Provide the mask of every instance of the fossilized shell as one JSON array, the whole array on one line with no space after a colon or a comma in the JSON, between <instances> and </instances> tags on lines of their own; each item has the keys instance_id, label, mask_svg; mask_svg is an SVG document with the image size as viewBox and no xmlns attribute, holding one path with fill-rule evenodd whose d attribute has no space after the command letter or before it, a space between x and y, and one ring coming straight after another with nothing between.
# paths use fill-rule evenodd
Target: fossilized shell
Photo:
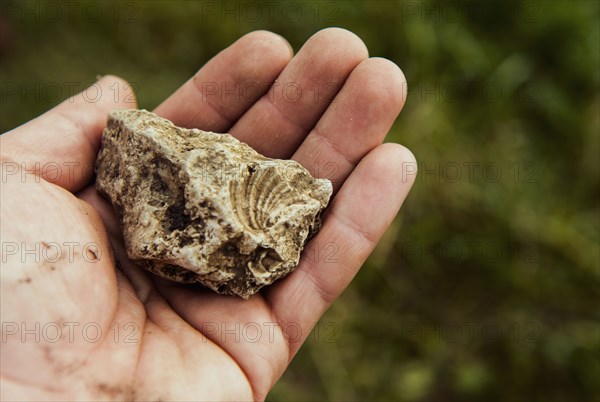
<instances>
[{"instance_id":1,"label":"fossilized shell","mask_svg":"<svg viewBox=\"0 0 600 402\"><path fill-rule=\"evenodd\" d=\"M117 110L110 113L96 165L96 188L111 201L121 221L128 256L146 269L166 278L181 282L199 282L219 293L236 295L247 298L261 288L286 275L298 265L301 252L306 242L320 228L320 214L327 205L332 192L330 180L313 178L310 173L295 161L268 159L230 135L176 127L171 122L145 110Z\"/></svg>"}]
</instances>

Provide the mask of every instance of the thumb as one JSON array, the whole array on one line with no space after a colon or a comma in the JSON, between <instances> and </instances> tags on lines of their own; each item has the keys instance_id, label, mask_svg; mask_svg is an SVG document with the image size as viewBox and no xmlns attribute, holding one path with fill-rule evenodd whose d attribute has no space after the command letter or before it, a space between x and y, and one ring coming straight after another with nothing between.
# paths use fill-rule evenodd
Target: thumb
<instances>
[{"instance_id":1,"label":"thumb","mask_svg":"<svg viewBox=\"0 0 600 402\"><path fill-rule=\"evenodd\" d=\"M9 174L35 174L72 192L78 191L86 185L93 175L93 166L100 144L102 130L105 125L108 112L118 108L135 108L137 103L131 87L127 82L118 77L107 75L82 92L64 101L59 105L35 119L5 134L0 137L0 154L2 158L2 167L3 179Z\"/></svg>"}]
</instances>

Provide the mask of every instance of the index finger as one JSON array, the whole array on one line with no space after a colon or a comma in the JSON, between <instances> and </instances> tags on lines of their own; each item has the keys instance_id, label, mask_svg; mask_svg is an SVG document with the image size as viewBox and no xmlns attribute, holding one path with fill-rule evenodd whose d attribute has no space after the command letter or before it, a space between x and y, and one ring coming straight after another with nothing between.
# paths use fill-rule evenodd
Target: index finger
<instances>
[{"instance_id":1,"label":"index finger","mask_svg":"<svg viewBox=\"0 0 600 402\"><path fill-rule=\"evenodd\" d=\"M189 128L199 128L206 131L227 132L240 116L256 102L267 90L292 57L292 49L285 39L278 35L267 31L256 31L245 35L213 58L159 106L154 112L172 121L177 126Z\"/></svg>"}]
</instances>

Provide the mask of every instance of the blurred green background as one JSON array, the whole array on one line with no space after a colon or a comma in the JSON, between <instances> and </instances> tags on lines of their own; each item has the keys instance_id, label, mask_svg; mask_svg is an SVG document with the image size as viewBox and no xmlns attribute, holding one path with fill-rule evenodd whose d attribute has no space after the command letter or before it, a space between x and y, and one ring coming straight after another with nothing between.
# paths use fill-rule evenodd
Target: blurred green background
<instances>
[{"instance_id":1,"label":"blurred green background","mask_svg":"<svg viewBox=\"0 0 600 402\"><path fill-rule=\"evenodd\" d=\"M265 28L286 36L296 51L313 33L329 25L353 30L366 42L372 56L388 57L402 68L409 83L407 104L386 140L409 146L420 163L416 183L399 216L351 286L328 311L268 399L275 400L521 401L600 401L600 210L600 117L600 9L598 1L469 1L463 2L378 1L241 2L194 1L110 2L3 1L0 44L1 102L0 132L8 130L39 114L95 80L96 75L112 73L128 79L136 89L140 107L152 109L214 55L246 32Z\"/></svg>"}]
</instances>

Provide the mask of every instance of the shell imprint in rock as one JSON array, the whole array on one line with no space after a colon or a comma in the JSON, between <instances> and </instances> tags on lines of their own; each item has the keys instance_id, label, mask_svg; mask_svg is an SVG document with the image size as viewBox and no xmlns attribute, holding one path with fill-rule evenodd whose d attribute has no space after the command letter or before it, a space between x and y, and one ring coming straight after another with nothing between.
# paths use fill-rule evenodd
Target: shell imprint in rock
<instances>
[{"instance_id":1,"label":"shell imprint in rock","mask_svg":"<svg viewBox=\"0 0 600 402\"><path fill-rule=\"evenodd\" d=\"M247 298L261 288L286 275L296 268L305 242L320 229L320 213L327 206L333 187L328 179L314 179L307 170L295 161L268 159L230 135L176 127L171 122L145 110L116 110L110 113L96 164L96 185L99 192L110 200L121 222L128 257L141 266L163 277L180 282L198 282L221 294L232 294Z\"/></svg>"}]
</instances>

